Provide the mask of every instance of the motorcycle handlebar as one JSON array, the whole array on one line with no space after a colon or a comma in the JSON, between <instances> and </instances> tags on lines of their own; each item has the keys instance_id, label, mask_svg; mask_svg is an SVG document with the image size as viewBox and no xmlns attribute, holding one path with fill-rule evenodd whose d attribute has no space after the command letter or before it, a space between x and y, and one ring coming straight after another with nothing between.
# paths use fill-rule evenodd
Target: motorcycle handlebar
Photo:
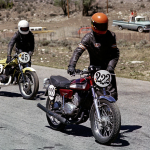
<instances>
[{"instance_id":1,"label":"motorcycle handlebar","mask_svg":"<svg viewBox=\"0 0 150 150\"><path fill-rule=\"evenodd\" d=\"M91 73L91 71L87 70L85 70L75 69L75 73L71 76L75 76L77 74L78 75L82 75ZM115 75L117 74L111 73L109 74L114 75Z\"/></svg>"},{"instance_id":2,"label":"motorcycle handlebar","mask_svg":"<svg viewBox=\"0 0 150 150\"><path fill-rule=\"evenodd\" d=\"M90 73L87 69L86 71L84 70L76 69L75 72L75 74L83 75L84 74L89 74Z\"/></svg>"},{"instance_id":3,"label":"motorcycle handlebar","mask_svg":"<svg viewBox=\"0 0 150 150\"><path fill-rule=\"evenodd\" d=\"M14 55L10 62L14 60L14 59L18 57L18 54L14 54Z\"/></svg>"}]
</instances>

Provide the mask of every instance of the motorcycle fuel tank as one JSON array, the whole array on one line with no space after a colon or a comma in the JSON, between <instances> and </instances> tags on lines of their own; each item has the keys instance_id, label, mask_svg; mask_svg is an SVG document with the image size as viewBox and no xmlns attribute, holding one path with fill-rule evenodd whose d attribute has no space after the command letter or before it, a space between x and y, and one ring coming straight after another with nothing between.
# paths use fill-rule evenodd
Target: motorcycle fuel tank
<instances>
[{"instance_id":1,"label":"motorcycle fuel tank","mask_svg":"<svg viewBox=\"0 0 150 150\"><path fill-rule=\"evenodd\" d=\"M81 78L79 79L73 80L70 85L71 90L72 89L85 90L89 90L90 86L90 84L85 78Z\"/></svg>"},{"instance_id":2,"label":"motorcycle fuel tank","mask_svg":"<svg viewBox=\"0 0 150 150\"><path fill-rule=\"evenodd\" d=\"M68 89L60 89L60 93L62 97L63 96L66 98L71 99L73 94L73 91Z\"/></svg>"}]
</instances>

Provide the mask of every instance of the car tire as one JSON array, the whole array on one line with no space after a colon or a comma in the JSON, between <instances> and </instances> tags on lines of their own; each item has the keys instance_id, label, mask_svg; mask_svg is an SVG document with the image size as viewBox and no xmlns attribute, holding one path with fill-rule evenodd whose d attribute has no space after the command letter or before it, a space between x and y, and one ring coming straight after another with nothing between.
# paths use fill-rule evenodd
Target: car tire
<instances>
[{"instance_id":1,"label":"car tire","mask_svg":"<svg viewBox=\"0 0 150 150\"><path fill-rule=\"evenodd\" d=\"M119 26L119 30L123 30L122 26Z\"/></svg>"},{"instance_id":2,"label":"car tire","mask_svg":"<svg viewBox=\"0 0 150 150\"><path fill-rule=\"evenodd\" d=\"M139 27L138 30L138 32L142 33L143 32L143 28L141 27Z\"/></svg>"}]
</instances>

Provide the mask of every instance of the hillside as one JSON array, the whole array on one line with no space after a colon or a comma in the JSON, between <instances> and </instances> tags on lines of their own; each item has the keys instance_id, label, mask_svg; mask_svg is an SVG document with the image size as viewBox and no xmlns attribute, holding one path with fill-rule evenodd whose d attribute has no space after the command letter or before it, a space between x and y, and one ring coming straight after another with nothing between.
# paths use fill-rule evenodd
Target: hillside
<instances>
[{"instance_id":1,"label":"hillside","mask_svg":"<svg viewBox=\"0 0 150 150\"><path fill-rule=\"evenodd\" d=\"M75 10L74 6L70 6L70 10L69 17L63 15L63 10L59 7L53 6L51 1L38 1L39 0L32 2L33 1L25 2L17 2L13 3L15 4L13 8L12 9L0 10L0 30L3 31L4 29L8 29L13 30L17 25L19 20L24 19L28 20L30 24L30 26L45 26L49 28L47 29L56 29L62 27L79 26L77 27L84 26L89 26L90 24L90 16L86 17L83 17L81 11L77 9ZM90 15L94 10L98 11L103 12L107 14L109 19L109 26L111 29L112 20L115 19L127 19L130 13L130 10L133 9L137 10L138 15L147 16L145 17L150 17L150 0L132 0L132 4L130 0L114 0L108 1L108 14L106 5L107 7L106 1L103 1L97 0L97 5L93 7L89 13Z\"/></svg>"}]
</instances>

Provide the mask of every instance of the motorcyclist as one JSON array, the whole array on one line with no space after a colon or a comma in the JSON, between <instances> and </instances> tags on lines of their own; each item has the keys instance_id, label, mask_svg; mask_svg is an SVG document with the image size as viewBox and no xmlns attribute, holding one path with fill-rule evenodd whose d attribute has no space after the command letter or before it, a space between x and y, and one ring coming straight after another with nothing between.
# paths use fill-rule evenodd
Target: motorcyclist
<instances>
[{"instance_id":1,"label":"motorcyclist","mask_svg":"<svg viewBox=\"0 0 150 150\"><path fill-rule=\"evenodd\" d=\"M114 70L118 61L119 57L119 49L117 48L116 41L116 34L108 30L108 17L103 13L95 13L91 18L91 26L92 30L91 32L86 34L82 39L81 42L75 50L69 64L67 72L71 75L74 74L75 70L76 64L79 58L85 50L87 50L89 54L90 60L90 65L99 66L101 67L101 69L109 71L110 73L114 73ZM116 80L115 76L112 76L112 80L111 84L107 87L107 89L116 100L118 99L117 88L116 84Z\"/></svg>"},{"instance_id":2,"label":"motorcyclist","mask_svg":"<svg viewBox=\"0 0 150 150\"><path fill-rule=\"evenodd\" d=\"M30 57L31 57L34 51L34 36L30 30L29 32L29 25L28 21L24 20L20 20L22 21L19 21L18 26L18 30L14 35L8 45L7 55L7 59L6 63L9 63L11 59L11 56L12 50L15 44L16 44L16 51L18 54L22 52L26 52L29 53ZM31 61L26 65L31 66Z\"/></svg>"}]
</instances>

